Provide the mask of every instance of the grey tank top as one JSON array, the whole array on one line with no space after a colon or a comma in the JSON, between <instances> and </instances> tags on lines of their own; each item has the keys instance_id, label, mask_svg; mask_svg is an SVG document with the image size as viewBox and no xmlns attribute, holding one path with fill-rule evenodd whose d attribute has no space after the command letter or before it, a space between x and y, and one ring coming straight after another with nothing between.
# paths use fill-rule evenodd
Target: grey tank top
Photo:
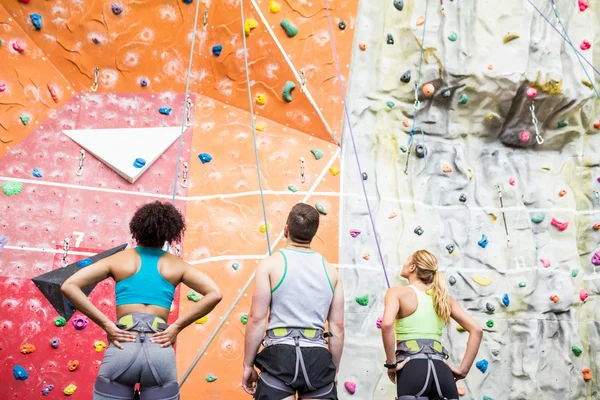
<instances>
[{"instance_id":1,"label":"grey tank top","mask_svg":"<svg viewBox=\"0 0 600 400\"><path fill-rule=\"evenodd\" d=\"M286 248L279 250L285 261L284 273L281 279L272 290L269 323L267 329L284 328L304 328L324 330L333 296L334 290L325 266L325 261L323 256L317 252L297 250Z\"/></svg>"}]
</instances>

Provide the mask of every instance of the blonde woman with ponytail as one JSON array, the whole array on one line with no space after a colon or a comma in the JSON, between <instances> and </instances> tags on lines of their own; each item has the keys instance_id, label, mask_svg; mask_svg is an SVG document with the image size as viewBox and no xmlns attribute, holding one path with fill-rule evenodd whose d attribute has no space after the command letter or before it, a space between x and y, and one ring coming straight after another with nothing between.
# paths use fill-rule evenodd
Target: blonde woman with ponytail
<instances>
[{"instance_id":1,"label":"blonde woman with ponytail","mask_svg":"<svg viewBox=\"0 0 600 400\"><path fill-rule=\"evenodd\" d=\"M471 367L478 351L482 336L482 330L476 321L460 307L457 301L448 294L448 286L443 273L439 271L437 258L431 253L425 250L419 250L410 256L404 264L400 275L409 281L408 287L393 287L388 290L385 297L385 308L381 327L386 356L386 367L391 381L397 385L397 400L441 399L454 400L459 398L456 385L457 380L465 378ZM449 324L452 318L469 333L466 352L459 367L455 367L446 362L448 354L441 341L443 327Z\"/></svg>"}]
</instances>

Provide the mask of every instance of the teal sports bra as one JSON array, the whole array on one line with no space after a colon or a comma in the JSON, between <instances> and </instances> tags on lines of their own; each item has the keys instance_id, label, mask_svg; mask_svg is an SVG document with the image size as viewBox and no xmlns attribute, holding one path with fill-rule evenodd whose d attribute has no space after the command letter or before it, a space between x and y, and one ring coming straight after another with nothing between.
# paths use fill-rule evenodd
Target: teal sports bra
<instances>
[{"instance_id":1,"label":"teal sports bra","mask_svg":"<svg viewBox=\"0 0 600 400\"><path fill-rule=\"evenodd\" d=\"M115 294L116 292L116 305L137 304L154 305L170 309L174 296L175 287L162 276L158 269L158 262L161 256L165 253L161 248L137 247L135 248L141 258L141 266L137 273L116 283Z\"/></svg>"}]
</instances>

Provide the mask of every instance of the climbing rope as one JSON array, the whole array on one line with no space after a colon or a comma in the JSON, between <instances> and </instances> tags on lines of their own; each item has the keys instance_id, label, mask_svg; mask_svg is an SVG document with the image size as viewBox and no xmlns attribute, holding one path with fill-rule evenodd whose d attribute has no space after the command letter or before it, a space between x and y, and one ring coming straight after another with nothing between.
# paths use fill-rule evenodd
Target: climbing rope
<instances>
[{"instance_id":1,"label":"climbing rope","mask_svg":"<svg viewBox=\"0 0 600 400\"><path fill-rule=\"evenodd\" d=\"M420 45L420 59L417 77L417 81L415 85L415 101L413 105L414 109L414 114L412 128L410 134L408 145L408 151L405 169L404 173L408 176L408 167L412 144L413 142L413 137L416 131L416 129L420 129L422 134L423 146L426 150L424 132L421 128L417 128L416 125L417 116L420 105L420 101L418 99L418 92L420 85L422 65L424 58L424 42L427 23L427 19L429 0L426 0L426 5L423 26L422 39ZM427 151L425 151L424 157L425 159L425 169L427 166ZM443 2L442 5L443 8Z\"/></svg>"},{"instance_id":2,"label":"climbing rope","mask_svg":"<svg viewBox=\"0 0 600 400\"><path fill-rule=\"evenodd\" d=\"M597 89L592 78L591 78L584 65L580 57L579 53L573 44L570 38L567 30L562 21L560 17L554 0L547 0L553 10L557 20L565 34L563 38L571 47L574 51L577 58L584 72L592 86L594 91L600 100L600 94Z\"/></svg>"},{"instance_id":3,"label":"climbing rope","mask_svg":"<svg viewBox=\"0 0 600 400\"><path fill-rule=\"evenodd\" d=\"M533 0L528 0L528 1L532 6L548 23L563 39L564 40L568 42L568 40L556 27L549 19L546 15L544 15L540 9L531 1ZM594 70L596 74L600 75L600 71L587 59L586 59L580 51L575 48L574 47L575 52Z\"/></svg>"},{"instance_id":4,"label":"climbing rope","mask_svg":"<svg viewBox=\"0 0 600 400\"><path fill-rule=\"evenodd\" d=\"M371 224L373 230L380 261L382 266L387 286L389 288L390 284L386 269L386 268L373 217L363 177L363 174L359 158L349 114L346 103L346 97L344 89L335 42L329 6L329 1L325 0L325 3L333 52L336 68L338 80L342 96L344 108L344 112L348 128L351 138L359 174L359 179L361 183Z\"/></svg>"},{"instance_id":5,"label":"climbing rope","mask_svg":"<svg viewBox=\"0 0 600 400\"><path fill-rule=\"evenodd\" d=\"M271 243L269 236L269 229L261 177L260 167L258 153L253 105L249 72L248 54L244 23L245 21L244 6L243 1L240 1L241 17L242 27L243 49L249 105L249 110L251 118L251 124L255 157L262 208L265 231L268 249L268 254L272 255ZM181 388L210 345L237 305L249 287L255 276L255 271L250 278L238 294L229 308L225 313L217 326L192 363L183 376L179 385Z\"/></svg>"}]
</instances>

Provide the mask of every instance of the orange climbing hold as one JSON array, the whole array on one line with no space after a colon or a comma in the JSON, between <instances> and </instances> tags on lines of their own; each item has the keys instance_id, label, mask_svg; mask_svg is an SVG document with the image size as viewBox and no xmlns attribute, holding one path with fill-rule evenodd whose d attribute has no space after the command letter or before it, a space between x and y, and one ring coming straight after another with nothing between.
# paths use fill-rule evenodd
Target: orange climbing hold
<instances>
[{"instance_id":1,"label":"orange climbing hold","mask_svg":"<svg viewBox=\"0 0 600 400\"><path fill-rule=\"evenodd\" d=\"M419 26L423 25L425 21L425 20L424 16L420 16L417 20L416 25Z\"/></svg>"},{"instance_id":2,"label":"orange climbing hold","mask_svg":"<svg viewBox=\"0 0 600 400\"><path fill-rule=\"evenodd\" d=\"M491 64L487 66L488 70L491 70L489 71L493 70L494 66Z\"/></svg>"},{"instance_id":3,"label":"orange climbing hold","mask_svg":"<svg viewBox=\"0 0 600 400\"><path fill-rule=\"evenodd\" d=\"M368 261L370 258L370 254L369 252L365 252L362 257L363 259Z\"/></svg>"},{"instance_id":4,"label":"orange climbing hold","mask_svg":"<svg viewBox=\"0 0 600 400\"><path fill-rule=\"evenodd\" d=\"M34 345L32 344L24 344L20 346L20 352L23 354L28 354L33 353L36 349Z\"/></svg>"},{"instance_id":5,"label":"orange climbing hold","mask_svg":"<svg viewBox=\"0 0 600 400\"><path fill-rule=\"evenodd\" d=\"M69 367L68 367L70 371L74 371L78 368L79 364L79 362L78 360L74 360L69 363Z\"/></svg>"},{"instance_id":6,"label":"orange climbing hold","mask_svg":"<svg viewBox=\"0 0 600 400\"><path fill-rule=\"evenodd\" d=\"M600 223L596 223L593 225L593 229L595 230L599 230L600 228Z\"/></svg>"},{"instance_id":7,"label":"orange climbing hold","mask_svg":"<svg viewBox=\"0 0 600 400\"><path fill-rule=\"evenodd\" d=\"M435 88L432 83L427 83L422 87L422 91L425 96L429 97L434 94Z\"/></svg>"},{"instance_id":8,"label":"orange climbing hold","mask_svg":"<svg viewBox=\"0 0 600 400\"><path fill-rule=\"evenodd\" d=\"M560 197L564 197L567 193L568 192L564 189L562 189L561 191L560 189L559 195Z\"/></svg>"},{"instance_id":9,"label":"orange climbing hold","mask_svg":"<svg viewBox=\"0 0 600 400\"><path fill-rule=\"evenodd\" d=\"M408 119L404 119L403 122L403 126L405 127L409 127L409 121Z\"/></svg>"},{"instance_id":10,"label":"orange climbing hold","mask_svg":"<svg viewBox=\"0 0 600 400\"><path fill-rule=\"evenodd\" d=\"M550 295L550 300L551 300L555 303L557 303L560 299L561 298L557 295L552 295L551 297Z\"/></svg>"},{"instance_id":11,"label":"orange climbing hold","mask_svg":"<svg viewBox=\"0 0 600 400\"><path fill-rule=\"evenodd\" d=\"M360 45L359 46L360 50L365 51L367 46L366 43L362 42L358 44Z\"/></svg>"},{"instance_id":12,"label":"orange climbing hold","mask_svg":"<svg viewBox=\"0 0 600 400\"><path fill-rule=\"evenodd\" d=\"M447 164L443 164L442 168L443 172L448 173L452 172L452 168L451 166Z\"/></svg>"},{"instance_id":13,"label":"orange climbing hold","mask_svg":"<svg viewBox=\"0 0 600 400\"><path fill-rule=\"evenodd\" d=\"M47 87L48 89L52 99L55 103L58 103L59 101L58 96L54 87L49 83L48 82Z\"/></svg>"},{"instance_id":14,"label":"orange climbing hold","mask_svg":"<svg viewBox=\"0 0 600 400\"><path fill-rule=\"evenodd\" d=\"M593 124L593 125L595 129L600 130L600 121L598 121Z\"/></svg>"},{"instance_id":15,"label":"orange climbing hold","mask_svg":"<svg viewBox=\"0 0 600 400\"><path fill-rule=\"evenodd\" d=\"M588 381L592 379L592 375L590 370L589 368L586 368L582 369L582 371L584 380Z\"/></svg>"}]
</instances>

